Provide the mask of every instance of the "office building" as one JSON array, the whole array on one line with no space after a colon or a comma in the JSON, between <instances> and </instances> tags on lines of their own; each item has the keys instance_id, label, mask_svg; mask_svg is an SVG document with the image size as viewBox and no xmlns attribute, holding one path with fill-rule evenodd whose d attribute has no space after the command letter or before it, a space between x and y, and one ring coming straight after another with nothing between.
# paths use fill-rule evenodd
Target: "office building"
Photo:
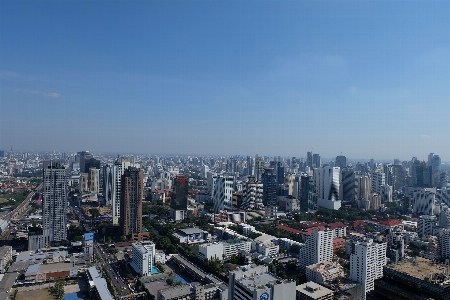
<instances>
[{"instance_id":1,"label":"office building","mask_svg":"<svg viewBox=\"0 0 450 300\"><path fill-rule=\"evenodd\" d=\"M356 201L357 197L357 181L356 174L353 168L344 168L346 169L341 169L342 183L340 186L341 193L340 191L341 196L340 198L344 201L348 202L352 202Z\"/></svg>"},{"instance_id":2,"label":"office building","mask_svg":"<svg viewBox=\"0 0 450 300\"><path fill-rule=\"evenodd\" d=\"M320 168L321 166L321 158L319 154L313 154L312 159L312 168Z\"/></svg>"},{"instance_id":3,"label":"office building","mask_svg":"<svg viewBox=\"0 0 450 300\"><path fill-rule=\"evenodd\" d=\"M413 192L413 213L417 214L430 215L434 215L435 213L435 192L431 190L426 189L423 189Z\"/></svg>"},{"instance_id":4,"label":"office building","mask_svg":"<svg viewBox=\"0 0 450 300\"><path fill-rule=\"evenodd\" d=\"M263 192L263 202L266 208L266 218L275 218L278 210L277 201L277 179L273 168L266 168L262 176Z\"/></svg>"},{"instance_id":5,"label":"office building","mask_svg":"<svg viewBox=\"0 0 450 300\"><path fill-rule=\"evenodd\" d=\"M256 157L254 168L254 172L255 180L261 182L262 176L264 172L264 162L262 158L258 157L257 159Z\"/></svg>"},{"instance_id":6,"label":"office building","mask_svg":"<svg viewBox=\"0 0 450 300\"><path fill-rule=\"evenodd\" d=\"M68 192L67 181L67 171L63 165L56 162L51 161L49 162L44 162L43 177L43 191L42 214L42 225L45 245L58 244L65 241L67 238L67 229L66 225L67 221L67 196Z\"/></svg>"},{"instance_id":7,"label":"office building","mask_svg":"<svg viewBox=\"0 0 450 300\"><path fill-rule=\"evenodd\" d=\"M387 261L386 254L387 243L374 243L372 239L367 239L362 242L357 241L353 244L350 259L350 279L361 284L363 287L363 294L365 295L374 289L374 280L383 277L383 266L385 266Z\"/></svg>"},{"instance_id":8,"label":"office building","mask_svg":"<svg viewBox=\"0 0 450 300\"><path fill-rule=\"evenodd\" d=\"M341 155L340 155L336 157L334 166L337 167L339 167L341 170L347 167L347 160L345 156Z\"/></svg>"},{"instance_id":9,"label":"office building","mask_svg":"<svg viewBox=\"0 0 450 300\"><path fill-rule=\"evenodd\" d=\"M94 168L96 167L92 167L90 168L89 169L89 175L88 179L89 191L90 193L97 194L100 192L100 169Z\"/></svg>"},{"instance_id":10,"label":"office building","mask_svg":"<svg viewBox=\"0 0 450 300\"><path fill-rule=\"evenodd\" d=\"M314 232L308 236L306 238L304 245L300 251L300 258L299 265L302 270L305 270L306 267L310 265L333 260L333 230L314 230Z\"/></svg>"},{"instance_id":11,"label":"office building","mask_svg":"<svg viewBox=\"0 0 450 300\"><path fill-rule=\"evenodd\" d=\"M314 169L314 179L315 185L318 201L318 206L327 208L332 209L339 209L341 204L339 197L340 185L340 169L337 167L332 167L327 166L323 167Z\"/></svg>"},{"instance_id":12,"label":"office building","mask_svg":"<svg viewBox=\"0 0 450 300\"><path fill-rule=\"evenodd\" d=\"M341 279L345 277L344 268L337 262L333 262L325 261L320 263L310 265L306 267L306 279L321 285L327 285L332 284L336 280Z\"/></svg>"},{"instance_id":13,"label":"office building","mask_svg":"<svg viewBox=\"0 0 450 300\"><path fill-rule=\"evenodd\" d=\"M30 251L34 251L45 248L46 246L45 239L43 233L43 231L41 227L28 227L28 250Z\"/></svg>"},{"instance_id":14,"label":"office building","mask_svg":"<svg viewBox=\"0 0 450 300\"><path fill-rule=\"evenodd\" d=\"M291 300L296 298L296 285L294 281L284 280L268 272L267 266L257 266L249 265L241 267L241 270L233 271L229 273L229 281L228 290L229 294L228 299L231 300Z\"/></svg>"},{"instance_id":15,"label":"office building","mask_svg":"<svg viewBox=\"0 0 450 300\"><path fill-rule=\"evenodd\" d=\"M137 273L141 276L148 276L152 275L152 270L154 262L155 252L156 254L155 243L148 241L146 242L137 242L132 244L132 260L130 264Z\"/></svg>"},{"instance_id":16,"label":"office building","mask_svg":"<svg viewBox=\"0 0 450 300\"><path fill-rule=\"evenodd\" d=\"M432 178L433 178L432 170L432 166L428 166L424 163L426 162L421 162L420 165L415 166L416 186L424 188L428 188L433 186Z\"/></svg>"},{"instance_id":17,"label":"office building","mask_svg":"<svg viewBox=\"0 0 450 300\"><path fill-rule=\"evenodd\" d=\"M121 183L121 193L120 197L121 201L120 206L120 231L121 235L129 236L130 235L138 235L142 233L142 210L143 188L143 171L134 167L128 167L122 176Z\"/></svg>"}]
</instances>

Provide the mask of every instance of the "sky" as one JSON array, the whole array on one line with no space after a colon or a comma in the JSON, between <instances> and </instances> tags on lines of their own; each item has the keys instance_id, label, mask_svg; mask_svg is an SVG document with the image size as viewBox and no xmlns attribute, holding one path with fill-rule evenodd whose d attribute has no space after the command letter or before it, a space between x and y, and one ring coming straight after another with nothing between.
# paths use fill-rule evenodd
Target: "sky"
<instances>
[{"instance_id":1,"label":"sky","mask_svg":"<svg viewBox=\"0 0 450 300\"><path fill-rule=\"evenodd\" d=\"M429 152L438 153L444 161L450 158L450 1L4 1L0 2L0 149L36 151L82 151L121 153L294 156L305 157L308 150L325 157L334 157L341 154L351 158L399 159L408 160L414 156L425 160Z\"/></svg>"}]
</instances>

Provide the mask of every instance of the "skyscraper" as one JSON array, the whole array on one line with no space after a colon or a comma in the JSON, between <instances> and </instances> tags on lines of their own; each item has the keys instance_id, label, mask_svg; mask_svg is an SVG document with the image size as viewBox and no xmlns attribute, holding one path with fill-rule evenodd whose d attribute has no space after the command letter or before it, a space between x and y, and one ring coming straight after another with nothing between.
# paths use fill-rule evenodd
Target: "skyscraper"
<instances>
[{"instance_id":1,"label":"skyscraper","mask_svg":"<svg viewBox=\"0 0 450 300\"><path fill-rule=\"evenodd\" d=\"M121 194L121 182L122 176L125 170L130 166L138 168L139 164L132 164L129 159L125 158L117 158L113 166L112 171L112 212L113 224L119 224L120 212L121 211L120 207L121 199L120 200Z\"/></svg>"},{"instance_id":2,"label":"skyscraper","mask_svg":"<svg viewBox=\"0 0 450 300\"><path fill-rule=\"evenodd\" d=\"M313 154L312 161L312 168L317 168L321 167L321 158L319 154Z\"/></svg>"},{"instance_id":3,"label":"skyscraper","mask_svg":"<svg viewBox=\"0 0 450 300\"><path fill-rule=\"evenodd\" d=\"M345 156L341 155L340 155L336 157L335 161L335 165L333 166L338 167L341 169L343 169L347 167L347 160Z\"/></svg>"},{"instance_id":4,"label":"skyscraper","mask_svg":"<svg viewBox=\"0 0 450 300\"><path fill-rule=\"evenodd\" d=\"M216 178L212 192L213 206L214 213L217 213L223 210L231 210L232 208L233 193L234 189L234 177L230 176L216 176Z\"/></svg>"},{"instance_id":5,"label":"skyscraper","mask_svg":"<svg viewBox=\"0 0 450 300\"><path fill-rule=\"evenodd\" d=\"M68 191L67 182L67 171L64 166L59 163L50 161L44 163L43 176L43 197L42 208L43 214L42 218L44 239L46 245L57 244L67 239L67 229L66 225L67 221L67 195Z\"/></svg>"},{"instance_id":6,"label":"skyscraper","mask_svg":"<svg viewBox=\"0 0 450 300\"><path fill-rule=\"evenodd\" d=\"M266 207L266 218L276 218L276 214L278 210L277 201L277 176L272 168L266 168L262 176L263 190L263 202Z\"/></svg>"},{"instance_id":7,"label":"skyscraper","mask_svg":"<svg viewBox=\"0 0 450 300\"><path fill-rule=\"evenodd\" d=\"M173 210L187 210L188 202L187 200L188 196L188 183L189 179L188 176L179 175L175 177L174 182L174 189L172 195L170 206Z\"/></svg>"},{"instance_id":8,"label":"skyscraper","mask_svg":"<svg viewBox=\"0 0 450 300\"><path fill-rule=\"evenodd\" d=\"M121 179L120 214L120 229L121 235L130 236L128 235L139 234L142 232L142 209L143 187L143 171L134 167L128 167L124 172Z\"/></svg>"}]
</instances>

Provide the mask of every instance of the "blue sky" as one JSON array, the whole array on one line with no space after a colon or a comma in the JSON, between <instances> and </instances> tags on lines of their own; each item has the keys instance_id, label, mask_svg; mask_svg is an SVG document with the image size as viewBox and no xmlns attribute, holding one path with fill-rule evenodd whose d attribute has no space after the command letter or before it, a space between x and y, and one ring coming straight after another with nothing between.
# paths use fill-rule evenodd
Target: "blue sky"
<instances>
[{"instance_id":1,"label":"blue sky","mask_svg":"<svg viewBox=\"0 0 450 300\"><path fill-rule=\"evenodd\" d=\"M275 155L304 157L309 149L327 158L342 154L352 158L425 158L429 152L439 153L444 161L450 159L450 1L0 1L0 149L77 151L84 148L94 152L241 155Z\"/></svg>"}]
</instances>

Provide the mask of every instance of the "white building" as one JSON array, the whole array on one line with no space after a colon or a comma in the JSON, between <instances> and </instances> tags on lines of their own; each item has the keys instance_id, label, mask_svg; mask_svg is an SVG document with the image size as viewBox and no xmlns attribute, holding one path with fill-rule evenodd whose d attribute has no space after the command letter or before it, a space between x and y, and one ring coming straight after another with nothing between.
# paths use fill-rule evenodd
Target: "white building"
<instances>
[{"instance_id":1,"label":"white building","mask_svg":"<svg viewBox=\"0 0 450 300\"><path fill-rule=\"evenodd\" d=\"M385 266L387 261L386 254L387 243L374 243L372 239L368 239L363 242L357 242L354 244L352 253L350 257L350 279L361 284L363 288L363 295L375 289L374 288L374 280L383 277L383 266Z\"/></svg>"},{"instance_id":2,"label":"white building","mask_svg":"<svg viewBox=\"0 0 450 300\"><path fill-rule=\"evenodd\" d=\"M284 280L268 272L268 266L256 266L250 265L242 267L242 269L237 271L233 271L229 273L229 282L228 289L229 293L228 300L267 300L271 299L282 300L289 300L296 299L296 285L294 281L290 281Z\"/></svg>"},{"instance_id":3,"label":"white building","mask_svg":"<svg viewBox=\"0 0 450 300\"><path fill-rule=\"evenodd\" d=\"M438 240L438 253L441 258L445 259L449 259L450 257L450 229L443 229L439 231Z\"/></svg>"},{"instance_id":4,"label":"white building","mask_svg":"<svg viewBox=\"0 0 450 300\"><path fill-rule=\"evenodd\" d=\"M371 187L372 185L372 191L370 192L380 195L382 194L382 188L385 184L385 173L382 172L382 170L378 169L373 172L372 175L372 182Z\"/></svg>"},{"instance_id":5,"label":"white building","mask_svg":"<svg viewBox=\"0 0 450 300\"><path fill-rule=\"evenodd\" d=\"M155 243L147 241L149 242L137 242L132 244L132 261L130 264L136 272L142 276L150 276L152 273L152 269L154 261L155 251Z\"/></svg>"},{"instance_id":6,"label":"white building","mask_svg":"<svg viewBox=\"0 0 450 300\"><path fill-rule=\"evenodd\" d=\"M12 247L10 246L2 246L0 249L0 273L5 273L6 271L6 266L12 259Z\"/></svg>"},{"instance_id":7,"label":"white building","mask_svg":"<svg viewBox=\"0 0 450 300\"><path fill-rule=\"evenodd\" d=\"M424 190L414 192L413 197L413 213L418 214L430 215L434 215L435 211L435 192L429 190L423 189Z\"/></svg>"},{"instance_id":8,"label":"white building","mask_svg":"<svg viewBox=\"0 0 450 300\"><path fill-rule=\"evenodd\" d=\"M419 238L430 235L433 235L433 231L436 226L436 220L437 222L436 216L426 215L424 215L419 217L417 224L417 233Z\"/></svg>"},{"instance_id":9,"label":"white building","mask_svg":"<svg viewBox=\"0 0 450 300\"><path fill-rule=\"evenodd\" d=\"M224 210L232 210L232 202L234 187L234 178L231 176L217 176L217 178L213 181L215 181L212 192L212 196L214 208L214 212L217 213Z\"/></svg>"},{"instance_id":10,"label":"white building","mask_svg":"<svg viewBox=\"0 0 450 300\"><path fill-rule=\"evenodd\" d=\"M223 243L215 242L214 243L210 243L204 244L199 245L198 258L202 261L206 260L204 259L212 260L216 259L221 261L223 260L223 256L224 250Z\"/></svg>"},{"instance_id":11,"label":"white building","mask_svg":"<svg viewBox=\"0 0 450 300\"><path fill-rule=\"evenodd\" d=\"M291 247L291 246L296 245L300 247L300 248L304 246L304 244L287 238L279 238L278 241L278 245L283 248L287 250L288 252Z\"/></svg>"},{"instance_id":12,"label":"white building","mask_svg":"<svg viewBox=\"0 0 450 300\"><path fill-rule=\"evenodd\" d=\"M264 209L263 200L263 183L252 180L248 180L250 181L245 182L243 186L242 197L242 203L241 208L248 210L260 210Z\"/></svg>"},{"instance_id":13,"label":"white building","mask_svg":"<svg viewBox=\"0 0 450 300\"><path fill-rule=\"evenodd\" d=\"M304 270L306 266L326 261L332 261L333 257L333 230L315 230L311 235L307 236L304 245L300 251L300 260L299 264L300 268Z\"/></svg>"}]
</instances>

